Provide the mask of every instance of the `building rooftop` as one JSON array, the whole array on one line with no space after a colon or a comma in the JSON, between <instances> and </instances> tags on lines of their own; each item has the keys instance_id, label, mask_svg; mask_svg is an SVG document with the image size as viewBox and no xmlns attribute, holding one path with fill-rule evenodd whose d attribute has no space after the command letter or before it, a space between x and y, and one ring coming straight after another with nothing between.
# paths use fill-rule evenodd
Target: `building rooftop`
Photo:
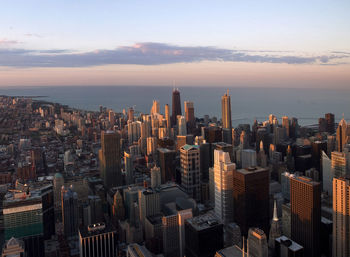
<instances>
[{"instance_id":1,"label":"building rooftop","mask_svg":"<svg viewBox=\"0 0 350 257\"><path fill-rule=\"evenodd\" d=\"M219 220L212 212L208 212L208 213L198 216L185 220L191 225L198 231L199 231L212 227L219 225L221 225L221 224Z\"/></svg>"},{"instance_id":2,"label":"building rooftop","mask_svg":"<svg viewBox=\"0 0 350 257\"><path fill-rule=\"evenodd\" d=\"M189 145L187 144L181 147L181 148L187 151L194 149L198 149L201 147L198 145Z\"/></svg>"},{"instance_id":3,"label":"building rooftop","mask_svg":"<svg viewBox=\"0 0 350 257\"><path fill-rule=\"evenodd\" d=\"M90 237L95 236L101 234L109 233L114 232L115 234L116 230L109 224L107 224L102 222L100 223L92 224L88 226L82 226L79 228L79 232L82 238Z\"/></svg>"},{"instance_id":4,"label":"building rooftop","mask_svg":"<svg viewBox=\"0 0 350 257\"><path fill-rule=\"evenodd\" d=\"M299 181L309 185L318 185L321 183L312 180L311 178L303 176L294 176L296 177L292 177L291 179Z\"/></svg>"},{"instance_id":5,"label":"building rooftop","mask_svg":"<svg viewBox=\"0 0 350 257\"><path fill-rule=\"evenodd\" d=\"M281 244L285 245L287 247L291 250L295 252L296 251L303 249L303 246L300 245L293 241L287 237L285 236L281 236L281 237L274 239Z\"/></svg>"},{"instance_id":6,"label":"building rooftop","mask_svg":"<svg viewBox=\"0 0 350 257\"><path fill-rule=\"evenodd\" d=\"M249 167L242 169L238 169L237 172L239 172L245 175L248 174L257 173L262 172L268 170L268 168L264 168L256 166L254 167Z\"/></svg>"},{"instance_id":7,"label":"building rooftop","mask_svg":"<svg viewBox=\"0 0 350 257\"><path fill-rule=\"evenodd\" d=\"M216 253L215 257L245 257L247 256L245 252L243 256L242 250L236 245L232 245L234 246L227 247L216 252Z\"/></svg>"}]
</instances>

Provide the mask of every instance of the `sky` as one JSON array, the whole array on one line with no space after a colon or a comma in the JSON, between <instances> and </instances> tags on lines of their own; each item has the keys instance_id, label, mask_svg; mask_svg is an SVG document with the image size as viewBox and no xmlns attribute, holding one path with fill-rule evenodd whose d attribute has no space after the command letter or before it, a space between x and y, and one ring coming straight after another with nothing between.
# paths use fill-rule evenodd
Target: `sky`
<instances>
[{"instance_id":1,"label":"sky","mask_svg":"<svg viewBox=\"0 0 350 257\"><path fill-rule=\"evenodd\" d=\"M32 0L2 0L0 4L0 87L17 86L86 85L172 85L174 79L179 86L310 87L321 88L350 88L350 0L316 1L232 1L198 1L108 0Z\"/></svg>"}]
</instances>

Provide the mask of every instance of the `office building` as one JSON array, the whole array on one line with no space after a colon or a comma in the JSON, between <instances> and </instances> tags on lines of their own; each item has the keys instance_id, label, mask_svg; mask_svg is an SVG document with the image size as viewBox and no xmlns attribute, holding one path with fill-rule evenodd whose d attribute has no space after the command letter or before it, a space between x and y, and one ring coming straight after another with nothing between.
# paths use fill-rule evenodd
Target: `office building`
<instances>
[{"instance_id":1,"label":"office building","mask_svg":"<svg viewBox=\"0 0 350 257\"><path fill-rule=\"evenodd\" d=\"M63 187L62 188L62 193L61 191L62 201L62 218L64 229L64 234L66 237L70 237L78 235L79 217L78 196L76 192L74 190L73 186L71 186L67 189Z\"/></svg>"},{"instance_id":2,"label":"office building","mask_svg":"<svg viewBox=\"0 0 350 257\"><path fill-rule=\"evenodd\" d=\"M109 257L115 257L117 253L116 244L116 232L111 225L110 227L104 223L98 223L80 227L79 232L79 245L80 257L94 257L98 256Z\"/></svg>"},{"instance_id":3,"label":"office building","mask_svg":"<svg viewBox=\"0 0 350 257\"><path fill-rule=\"evenodd\" d=\"M139 202L140 220L142 225L144 226L145 222L145 218L148 216L158 214L160 213L160 193L150 188L149 189L141 190L138 192Z\"/></svg>"},{"instance_id":4,"label":"office building","mask_svg":"<svg viewBox=\"0 0 350 257\"><path fill-rule=\"evenodd\" d=\"M137 143L139 139L141 136L141 130L142 122L138 121L133 121L129 120L127 124L128 141L130 145L134 143Z\"/></svg>"},{"instance_id":5,"label":"office building","mask_svg":"<svg viewBox=\"0 0 350 257\"><path fill-rule=\"evenodd\" d=\"M3 247L1 257L26 257L25 246L23 241L13 237L6 241L4 246Z\"/></svg>"},{"instance_id":6,"label":"office building","mask_svg":"<svg viewBox=\"0 0 350 257\"><path fill-rule=\"evenodd\" d=\"M167 125L168 133L168 137L169 135L169 134L171 126L170 111L169 105L167 103L165 106L165 117Z\"/></svg>"},{"instance_id":7,"label":"office building","mask_svg":"<svg viewBox=\"0 0 350 257\"><path fill-rule=\"evenodd\" d=\"M275 250L274 252L276 257L305 257L304 252L304 247L293 241L284 235L280 237L275 239Z\"/></svg>"},{"instance_id":8,"label":"office building","mask_svg":"<svg viewBox=\"0 0 350 257\"><path fill-rule=\"evenodd\" d=\"M332 164L331 160L328 156L323 150L321 155L322 169L322 181L323 191L327 193L331 196L332 196L333 189L333 185L332 184L334 175L333 172L331 165Z\"/></svg>"},{"instance_id":9,"label":"office building","mask_svg":"<svg viewBox=\"0 0 350 257\"><path fill-rule=\"evenodd\" d=\"M193 217L192 208L178 211L177 215L178 215L179 234L179 242L180 256L186 256L185 251L186 242L185 237L185 224L186 220Z\"/></svg>"},{"instance_id":10,"label":"office building","mask_svg":"<svg viewBox=\"0 0 350 257\"><path fill-rule=\"evenodd\" d=\"M347 173L347 165L346 154L343 152L332 152L331 155L331 165L332 173L334 176L335 177L342 177L346 175Z\"/></svg>"},{"instance_id":11,"label":"office building","mask_svg":"<svg viewBox=\"0 0 350 257\"><path fill-rule=\"evenodd\" d=\"M108 131L102 131L101 136L101 148L99 152L99 157L101 177L104 183L104 186L108 189L112 187L118 186L122 185L122 180L120 160L121 159L120 144L120 135L118 132Z\"/></svg>"},{"instance_id":12,"label":"office building","mask_svg":"<svg viewBox=\"0 0 350 257\"><path fill-rule=\"evenodd\" d=\"M151 174L151 187L154 188L159 187L161 184L161 173L160 168L155 166L155 167L152 168L150 172Z\"/></svg>"},{"instance_id":13,"label":"office building","mask_svg":"<svg viewBox=\"0 0 350 257\"><path fill-rule=\"evenodd\" d=\"M253 167L257 166L257 155L255 150L251 149L243 149L241 152L240 160L241 166L241 168L245 169L243 168Z\"/></svg>"},{"instance_id":14,"label":"office building","mask_svg":"<svg viewBox=\"0 0 350 257\"><path fill-rule=\"evenodd\" d=\"M162 217L163 239L163 252L165 257L178 257L180 252L179 233L179 228L178 215L176 214L169 214L171 215L164 216Z\"/></svg>"},{"instance_id":15,"label":"office building","mask_svg":"<svg viewBox=\"0 0 350 257\"><path fill-rule=\"evenodd\" d=\"M315 257L320 255L320 237L321 215L321 188L320 183L312 181L310 178L300 176L298 177L294 177L290 179L291 195L291 236L292 240L303 246L305 251L306 256Z\"/></svg>"},{"instance_id":16,"label":"office building","mask_svg":"<svg viewBox=\"0 0 350 257\"><path fill-rule=\"evenodd\" d=\"M196 125L195 117L194 112L194 106L193 102L185 101L184 104L185 113L185 117L188 129L190 133L193 133L193 131Z\"/></svg>"},{"instance_id":17,"label":"office building","mask_svg":"<svg viewBox=\"0 0 350 257\"><path fill-rule=\"evenodd\" d=\"M333 257L337 257L350 256L350 226L349 228L350 220L350 180L347 178L334 178L333 181L333 243Z\"/></svg>"},{"instance_id":18,"label":"office building","mask_svg":"<svg viewBox=\"0 0 350 257\"><path fill-rule=\"evenodd\" d=\"M247 236L249 227L257 227L263 230L265 234L269 232L268 227L269 229L269 169L258 167L236 170L233 172L234 216L234 220L240 227L243 235Z\"/></svg>"},{"instance_id":19,"label":"office building","mask_svg":"<svg viewBox=\"0 0 350 257\"><path fill-rule=\"evenodd\" d=\"M169 181L174 181L175 179L175 166L176 168L175 161L176 153L174 150L170 150L166 148L159 148L157 149L158 153L158 166L160 167L161 177L161 183L163 184Z\"/></svg>"},{"instance_id":20,"label":"office building","mask_svg":"<svg viewBox=\"0 0 350 257\"><path fill-rule=\"evenodd\" d=\"M277 213L277 209L276 200L274 202L273 218L271 224L269 235L269 239L268 244L271 249L274 249L275 247L275 239L280 237L282 234L282 229L281 224L278 217Z\"/></svg>"},{"instance_id":21,"label":"office building","mask_svg":"<svg viewBox=\"0 0 350 257\"><path fill-rule=\"evenodd\" d=\"M115 125L115 115L113 111L114 110L109 110L109 113L108 111L110 125L113 126Z\"/></svg>"},{"instance_id":22,"label":"office building","mask_svg":"<svg viewBox=\"0 0 350 257\"><path fill-rule=\"evenodd\" d=\"M222 109L222 127L224 130L227 129L225 133L224 132L226 141L223 141L230 144L232 143L232 130L231 111L231 99L229 95L229 92L228 89L224 96L223 95L221 99Z\"/></svg>"},{"instance_id":23,"label":"office building","mask_svg":"<svg viewBox=\"0 0 350 257\"><path fill-rule=\"evenodd\" d=\"M177 122L178 134L179 136L183 136L187 135L187 128L186 121L184 116L179 115L178 117L177 115Z\"/></svg>"},{"instance_id":24,"label":"office building","mask_svg":"<svg viewBox=\"0 0 350 257\"><path fill-rule=\"evenodd\" d=\"M191 197L196 200L200 200L201 195L200 192L200 150L198 145L187 145L187 144L180 148L180 155L181 177L181 185L189 195Z\"/></svg>"},{"instance_id":25,"label":"office building","mask_svg":"<svg viewBox=\"0 0 350 257\"><path fill-rule=\"evenodd\" d=\"M173 127L176 123L177 117L178 115L182 115L181 108L181 106L180 93L178 89L174 89L172 93L172 125Z\"/></svg>"},{"instance_id":26,"label":"office building","mask_svg":"<svg viewBox=\"0 0 350 257\"><path fill-rule=\"evenodd\" d=\"M127 250L127 257L153 257L154 255L150 252L148 250L145 246L135 243L131 244L129 244Z\"/></svg>"},{"instance_id":27,"label":"office building","mask_svg":"<svg viewBox=\"0 0 350 257\"><path fill-rule=\"evenodd\" d=\"M286 133L286 137L289 138L290 136L290 121L288 117L289 116L283 116L282 119L282 127L285 128Z\"/></svg>"},{"instance_id":28,"label":"office building","mask_svg":"<svg viewBox=\"0 0 350 257\"><path fill-rule=\"evenodd\" d=\"M268 257L268 251L267 238L265 234L261 229L257 228L250 228L248 232L247 244L247 248L248 256L251 257Z\"/></svg>"},{"instance_id":29,"label":"office building","mask_svg":"<svg viewBox=\"0 0 350 257\"><path fill-rule=\"evenodd\" d=\"M347 136L348 138L347 131L347 127L348 127L347 123L344 118L339 122L339 124L336 131L336 138L337 150L338 152L342 152L344 147L347 142Z\"/></svg>"},{"instance_id":30,"label":"office building","mask_svg":"<svg viewBox=\"0 0 350 257\"><path fill-rule=\"evenodd\" d=\"M200 215L186 220L185 224L186 252L186 257L211 257L215 255L216 251L222 249L224 245L223 234L223 225L211 212L206 214Z\"/></svg>"},{"instance_id":31,"label":"office building","mask_svg":"<svg viewBox=\"0 0 350 257\"><path fill-rule=\"evenodd\" d=\"M334 119L335 121L334 114L330 113L326 113L328 114L325 114L325 119L327 123L327 127L326 131L331 134L333 134L335 131L335 126Z\"/></svg>"},{"instance_id":32,"label":"office building","mask_svg":"<svg viewBox=\"0 0 350 257\"><path fill-rule=\"evenodd\" d=\"M153 100L152 108L151 109L150 113L151 115L155 114L159 114L160 107L159 105L159 101L155 100Z\"/></svg>"},{"instance_id":33,"label":"office building","mask_svg":"<svg viewBox=\"0 0 350 257\"><path fill-rule=\"evenodd\" d=\"M216 216L220 219L222 223L227 224L233 221L233 173L236 168L236 165L230 161L229 153L218 150L214 150L214 171L215 205L215 212Z\"/></svg>"},{"instance_id":34,"label":"office building","mask_svg":"<svg viewBox=\"0 0 350 257\"><path fill-rule=\"evenodd\" d=\"M178 135L176 138L176 150L179 151L181 147L187 144L192 145L194 141L193 135Z\"/></svg>"},{"instance_id":35,"label":"office building","mask_svg":"<svg viewBox=\"0 0 350 257\"><path fill-rule=\"evenodd\" d=\"M57 173L54 175L53 184L54 202L54 206L55 212L61 212L61 203L62 205L61 196L61 189L64 184L64 179L61 173Z\"/></svg>"},{"instance_id":36,"label":"office building","mask_svg":"<svg viewBox=\"0 0 350 257\"><path fill-rule=\"evenodd\" d=\"M131 153L127 152L124 152L124 163L126 178L126 183L127 185L135 183L134 182L134 157Z\"/></svg>"}]
</instances>

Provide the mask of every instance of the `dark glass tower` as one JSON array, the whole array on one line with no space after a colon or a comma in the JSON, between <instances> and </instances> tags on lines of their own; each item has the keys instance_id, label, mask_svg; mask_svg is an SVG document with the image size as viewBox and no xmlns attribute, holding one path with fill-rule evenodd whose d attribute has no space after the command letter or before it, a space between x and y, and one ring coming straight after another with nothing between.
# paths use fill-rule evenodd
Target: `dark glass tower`
<instances>
[{"instance_id":1,"label":"dark glass tower","mask_svg":"<svg viewBox=\"0 0 350 257\"><path fill-rule=\"evenodd\" d=\"M174 89L172 95L172 126L176 125L177 117L177 115L182 115L181 108L180 91L179 93L178 89Z\"/></svg>"}]
</instances>

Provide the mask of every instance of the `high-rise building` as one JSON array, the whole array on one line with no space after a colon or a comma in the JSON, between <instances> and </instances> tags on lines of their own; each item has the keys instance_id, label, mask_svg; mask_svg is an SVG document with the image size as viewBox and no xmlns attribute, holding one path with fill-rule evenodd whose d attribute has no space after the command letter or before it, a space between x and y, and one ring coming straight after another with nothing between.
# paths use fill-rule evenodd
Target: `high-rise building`
<instances>
[{"instance_id":1,"label":"high-rise building","mask_svg":"<svg viewBox=\"0 0 350 257\"><path fill-rule=\"evenodd\" d=\"M241 166L243 169L246 168L251 167L255 167L257 164L257 155L255 150L251 149L243 149L241 152Z\"/></svg>"},{"instance_id":2,"label":"high-rise building","mask_svg":"<svg viewBox=\"0 0 350 257\"><path fill-rule=\"evenodd\" d=\"M321 188L320 183L312 181L310 178L300 176L298 177L294 177L290 179L291 187L291 235L292 239L303 246L305 251L305 255L312 257L320 256L320 237L321 215Z\"/></svg>"},{"instance_id":3,"label":"high-rise building","mask_svg":"<svg viewBox=\"0 0 350 257\"><path fill-rule=\"evenodd\" d=\"M180 252L179 245L180 247L179 238L179 228L178 215L176 214L170 214L172 215L163 216L162 218L163 242L163 252L165 257L178 257Z\"/></svg>"},{"instance_id":4,"label":"high-rise building","mask_svg":"<svg viewBox=\"0 0 350 257\"><path fill-rule=\"evenodd\" d=\"M332 183L334 175L332 171L331 164L331 160L328 156L323 150L322 152L321 157L322 167L322 181L323 181L322 185L323 187L323 191L328 193L332 197L333 187Z\"/></svg>"},{"instance_id":5,"label":"high-rise building","mask_svg":"<svg viewBox=\"0 0 350 257\"><path fill-rule=\"evenodd\" d=\"M92 257L99 256L108 257L112 257L116 256L117 252L116 245L116 232L113 228L113 226L109 226L104 223L98 223L96 224L91 224L86 227L84 226L79 228L79 243L80 257Z\"/></svg>"},{"instance_id":6,"label":"high-rise building","mask_svg":"<svg viewBox=\"0 0 350 257\"><path fill-rule=\"evenodd\" d=\"M128 121L129 121L133 122L134 120L134 110L131 106L128 110Z\"/></svg>"},{"instance_id":7,"label":"high-rise building","mask_svg":"<svg viewBox=\"0 0 350 257\"><path fill-rule=\"evenodd\" d=\"M25 257L26 255L24 242L21 240L20 240L13 237L6 241L2 251L1 257Z\"/></svg>"},{"instance_id":8,"label":"high-rise building","mask_svg":"<svg viewBox=\"0 0 350 257\"><path fill-rule=\"evenodd\" d=\"M291 240L287 237L283 235L275 240L275 256L278 257L304 257L304 249L302 246L295 242Z\"/></svg>"},{"instance_id":9,"label":"high-rise building","mask_svg":"<svg viewBox=\"0 0 350 257\"><path fill-rule=\"evenodd\" d=\"M138 121L133 121L129 120L127 124L128 140L129 144L131 144L138 141L141 136L141 130L142 122Z\"/></svg>"},{"instance_id":10,"label":"high-rise building","mask_svg":"<svg viewBox=\"0 0 350 257\"><path fill-rule=\"evenodd\" d=\"M339 122L338 128L337 126L336 136L337 150L338 152L342 152L345 144L346 144L347 140L347 124L344 118Z\"/></svg>"},{"instance_id":11,"label":"high-rise building","mask_svg":"<svg viewBox=\"0 0 350 257\"><path fill-rule=\"evenodd\" d=\"M137 244L138 243L132 243L134 244L129 244L127 250L127 257L153 257L154 255L150 252L148 250L145 246Z\"/></svg>"},{"instance_id":12,"label":"high-rise building","mask_svg":"<svg viewBox=\"0 0 350 257\"><path fill-rule=\"evenodd\" d=\"M158 114L160 109L159 104L159 102L157 100L153 100L153 102L152 107L150 112L151 116L153 114Z\"/></svg>"},{"instance_id":13,"label":"high-rise building","mask_svg":"<svg viewBox=\"0 0 350 257\"><path fill-rule=\"evenodd\" d=\"M155 137L148 137L147 140L147 155L153 155L155 157L157 149L157 138Z\"/></svg>"},{"instance_id":14,"label":"high-rise building","mask_svg":"<svg viewBox=\"0 0 350 257\"><path fill-rule=\"evenodd\" d=\"M180 151L181 181L181 185L190 196L191 197L199 201L201 196L200 189L200 150L198 145L187 145L181 147Z\"/></svg>"},{"instance_id":15,"label":"high-rise building","mask_svg":"<svg viewBox=\"0 0 350 257\"><path fill-rule=\"evenodd\" d=\"M167 124L167 128L170 129L171 127L170 113L170 109L168 104L166 104L165 107L165 117Z\"/></svg>"},{"instance_id":16,"label":"high-rise building","mask_svg":"<svg viewBox=\"0 0 350 257\"><path fill-rule=\"evenodd\" d=\"M99 152L99 157L101 177L104 183L104 186L108 189L115 186L119 186L123 184L122 182L122 178L120 164L120 160L121 156L120 151L120 136L118 132L108 131L106 132L102 131L101 136L101 148Z\"/></svg>"},{"instance_id":17,"label":"high-rise building","mask_svg":"<svg viewBox=\"0 0 350 257\"><path fill-rule=\"evenodd\" d=\"M290 121L288 117L289 116L283 116L282 119L282 127L286 129L286 135L288 139L290 136Z\"/></svg>"},{"instance_id":18,"label":"high-rise building","mask_svg":"<svg viewBox=\"0 0 350 257\"><path fill-rule=\"evenodd\" d=\"M66 190L63 186L62 189L62 193L61 191L62 199L62 218L64 229L64 234L67 238L68 237L74 236L78 234L79 218L78 196L76 192L74 191L73 186L71 186L67 189Z\"/></svg>"},{"instance_id":19,"label":"high-rise building","mask_svg":"<svg viewBox=\"0 0 350 257\"><path fill-rule=\"evenodd\" d=\"M185 224L186 252L186 257L210 257L214 256L217 251L223 248L224 244L223 233L223 224L211 213L201 215L186 220Z\"/></svg>"},{"instance_id":20,"label":"high-rise building","mask_svg":"<svg viewBox=\"0 0 350 257\"><path fill-rule=\"evenodd\" d=\"M55 212L61 212L61 203L62 205L61 198L61 189L64 184L64 179L61 173L57 173L54 175L53 184L54 200L54 204Z\"/></svg>"},{"instance_id":21,"label":"high-rise building","mask_svg":"<svg viewBox=\"0 0 350 257\"><path fill-rule=\"evenodd\" d=\"M149 189L141 190L139 192L139 202L140 220L142 225L144 226L145 222L145 218L150 215L160 214L160 193L150 188Z\"/></svg>"},{"instance_id":22,"label":"high-rise building","mask_svg":"<svg viewBox=\"0 0 350 257\"><path fill-rule=\"evenodd\" d=\"M232 130L231 111L231 98L230 98L228 90L227 91L224 96L223 95L221 99L222 109L222 125L223 129L227 129L227 133L225 134L228 134L225 142L231 144L232 142Z\"/></svg>"},{"instance_id":23,"label":"high-rise building","mask_svg":"<svg viewBox=\"0 0 350 257\"><path fill-rule=\"evenodd\" d=\"M276 200L274 202L273 218L271 224L269 235L269 239L268 244L271 249L274 249L275 247L275 239L280 237L282 234L282 229L281 224L278 218Z\"/></svg>"},{"instance_id":24,"label":"high-rise building","mask_svg":"<svg viewBox=\"0 0 350 257\"><path fill-rule=\"evenodd\" d=\"M347 162L345 153L341 152L332 152L331 155L331 166L334 177L341 177L345 176L347 172L347 168L346 166Z\"/></svg>"},{"instance_id":25,"label":"high-rise building","mask_svg":"<svg viewBox=\"0 0 350 257\"><path fill-rule=\"evenodd\" d=\"M185 235L185 221L188 219L193 217L192 208L178 211L178 216L179 234L179 240L180 256L185 256L185 248L186 244Z\"/></svg>"},{"instance_id":26,"label":"high-rise building","mask_svg":"<svg viewBox=\"0 0 350 257\"><path fill-rule=\"evenodd\" d=\"M161 172L159 167L155 166L151 169L150 174L151 172L151 186L152 188L156 188L160 186L161 184Z\"/></svg>"},{"instance_id":27,"label":"high-rise building","mask_svg":"<svg viewBox=\"0 0 350 257\"><path fill-rule=\"evenodd\" d=\"M195 119L194 110L194 106L193 102L185 101L184 103L185 113L185 117L188 128L190 132L193 132L193 130L195 127Z\"/></svg>"},{"instance_id":28,"label":"high-rise building","mask_svg":"<svg viewBox=\"0 0 350 257\"><path fill-rule=\"evenodd\" d=\"M119 220L124 220L125 218L125 209L122 195L118 189L117 191L113 196L112 215L112 220L115 225L117 225Z\"/></svg>"},{"instance_id":29,"label":"high-rise building","mask_svg":"<svg viewBox=\"0 0 350 257\"><path fill-rule=\"evenodd\" d=\"M134 167L133 163L134 157L131 153L127 152L124 152L124 161L125 169L126 179L126 183L127 185L135 183L134 182Z\"/></svg>"},{"instance_id":30,"label":"high-rise building","mask_svg":"<svg viewBox=\"0 0 350 257\"><path fill-rule=\"evenodd\" d=\"M331 134L333 134L335 131L334 116L335 115L331 113L327 113L326 115L325 113L325 119L327 123L327 129L326 131Z\"/></svg>"},{"instance_id":31,"label":"high-rise building","mask_svg":"<svg viewBox=\"0 0 350 257\"><path fill-rule=\"evenodd\" d=\"M250 228L248 232L247 245L247 252L249 252L249 257L268 257L268 247L266 233L265 235L264 231L258 228Z\"/></svg>"},{"instance_id":32,"label":"high-rise building","mask_svg":"<svg viewBox=\"0 0 350 257\"><path fill-rule=\"evenodd\" d=\"M349 228L350 220L350 180L347 178L334 178L333 181L333 248L333 257L337 257L350 256L350 226Z\"/></svg>"},{"instance_id":33,"label":"high-rise building","mask_svg":"<svg viewBox=\"0 0 350 257\"><path fill-rule=\"evenodd\" d=\"M179 115L182 115L181 108L180 91L179 93L178 89L174 89L172 93L172 125L173 127L176 123L178 114Z\"/></svg>"},{"instance_id":34,"label":"high-rise building","mask_svg":"<svg viewBox=\"0 0 350 257\"><path fill-rule=\"evenodd\" d=\"M255 167L253 168L241 169L233 171L234 213L234 220L240 227L243 235L247 236L249 227L257 227L261 229L266 233L268 233L269 223L269 171L267 168Z\"/></svg>"},{"instance_id":35,"label":"high-rise building","mask_svg":"<svg viewBox=\"0 0 350 257\"><path fill-rule=\"evenodd\" d=\"M233 219L233 172L236 168L236 165L230 161L229 153L218 150L214 150L214 173L215 195L215 212L216 216L220 218L221 222L225 224L230 223Z\"/></svg>"},{"instance_id":36,"label":"high-rise building","mask_svg":"<svg viewBox=\"0 0 350 257\"><path fill-rule=\"evenodd\" d=\"M112 126L116 125L115 124L115 115L113 111L114 110L109 110L109 114L108 112L109 116L109 121Z\"/></svg>"},{"instance_id":37,"label":"high-rise building","mask_svg":"<svg viewBox=\"0 0 350 257\"><path fill-rule=\"evenodd\" d=\"M186 121L184 116L179 115L178 117L177 115L177 123L178 131L178 135L183 136L187 135L187 130Z\"/></svg>"},{"instance_id":38,"label":"high-rise building","mask_svg":"<svg viewBox=\"0 0 350 257\"><path fill-rule=\"evenodd\" d=\"M158 166L160 167L161 175L161 183L163 184L169 181L171 181L175 180L175 159L176 153L174 150L170 150L166 148L158 148Z\"/></svg>"}]
</instances>

